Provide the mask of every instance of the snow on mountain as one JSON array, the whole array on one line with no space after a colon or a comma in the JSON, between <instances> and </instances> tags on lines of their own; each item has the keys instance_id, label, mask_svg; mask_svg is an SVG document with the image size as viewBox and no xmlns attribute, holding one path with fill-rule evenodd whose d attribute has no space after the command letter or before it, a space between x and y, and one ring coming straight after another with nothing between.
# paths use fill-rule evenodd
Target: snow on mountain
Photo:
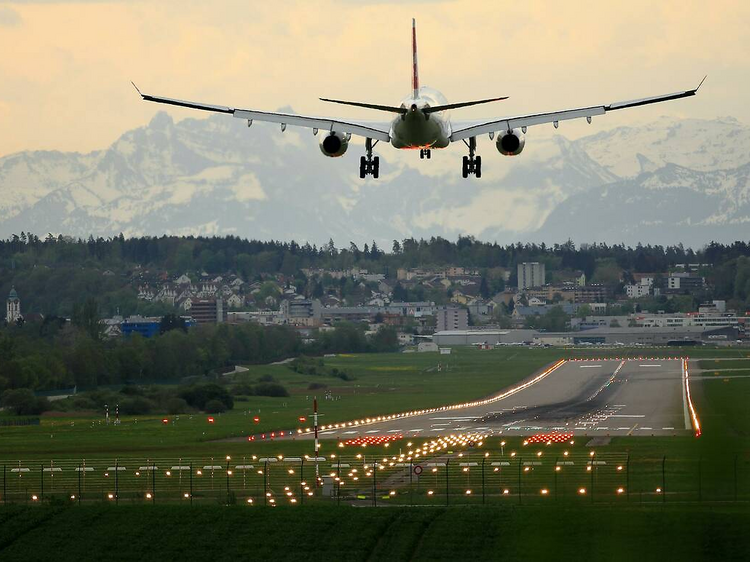
<instances>
[{"instance_id":1,"label":"snow on mountain","mask_svg":"<svg viewBox=\"0 0 750 562\"><path fill-rule=\"evenodd\" d=\"M577 144L596 162L615 175L621 177L634 177L643 172L652 171L669 163L701 171L710 171L734 168L750 162L750 129L731 117L714 120L684 119L680 120L664 117L655 122L637 127L623 127L601 132L578 140Z\"/></svg>"},{"instance_id":2,"label":"snow on mountain","mask_svg":"<svg viewBox=\"0 0 750 562\"><path fill-rule=\"evenodd\" d=\"M356 167L363 148L356 136L344 158L323 158L310 131L291 128L282 134L275 126L254 125L249 131L242 121L219 116L175 122L162 111L146 126L126 132L107 149L90 153L26 152L0 158L0 237L27 231L43 236L50 232L81 236L185 234L232 234L253 238L324 242L332 237L338 244L375 240L383 247L403 237L472 235L505 243L521 239L556 241L572 236L589 241L608 236L650 236L642 240L660 242L663 235L678 238L701 232L722 240L735 235L748 219L748 166L750 162L750 129L735 121L662 120L640 128L620 128L572 141L558 135L547 139L530 138L523 155L512 158L501 157L487 138L477 139L484 162L484 178L464 180L460 176L461 146L433 154L432 160L418 160L416 153L398 154L386 148L381 152L381 179L359 180Z\"/></svg>"}]
</instances>

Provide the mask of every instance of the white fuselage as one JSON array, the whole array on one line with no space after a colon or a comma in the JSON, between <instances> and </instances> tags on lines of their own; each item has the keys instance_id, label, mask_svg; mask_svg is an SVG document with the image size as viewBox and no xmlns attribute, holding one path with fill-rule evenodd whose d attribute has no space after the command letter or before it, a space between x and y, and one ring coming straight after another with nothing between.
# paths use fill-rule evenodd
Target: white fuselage
<instances>
[{"instance_id":1,"label":"white fuselage","mask_svg":"<svg viewBox=\"0 0 750 562\"><path fill-rule=\"evenodd\" d=\"M424 108L448 104L446 98L438 91L428 87L419 87L418 96L410 96L401 101L401 107L408 109L407 113L398 116L391 123L390 133L392 146L398 149L434 149L447 147L450 143L451 128L448 110L431 113L423 113Z\"/></svg>"}]
</instances>

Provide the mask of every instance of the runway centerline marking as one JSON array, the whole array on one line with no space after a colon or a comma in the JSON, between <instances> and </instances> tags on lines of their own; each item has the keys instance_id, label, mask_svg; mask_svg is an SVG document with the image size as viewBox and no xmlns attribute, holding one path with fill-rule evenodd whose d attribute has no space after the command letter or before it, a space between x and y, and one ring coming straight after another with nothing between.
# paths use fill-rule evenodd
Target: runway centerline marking
<instances>
[{"instance_id":1,"label":"runway centerline marking","mask_svg":"<svg viewBox=\"0 0 750 562\"><path fill-rule=\"evenodd\" d=\"M647 368L652 367L660 367L663 365L659 364L640 364L639 367L643 367Z\"/></svg>"},{"instance_id":2,"label":"runway centerline marking","mask_svg":"<svg viewBox=\"0 0 750 562\"><path fill-rule=\"evenodd\" d=\"M584 365L578 366L581 368L599 368L603 366L600 364L596 364L598 365Z\"/></svg>"}]
</instances>

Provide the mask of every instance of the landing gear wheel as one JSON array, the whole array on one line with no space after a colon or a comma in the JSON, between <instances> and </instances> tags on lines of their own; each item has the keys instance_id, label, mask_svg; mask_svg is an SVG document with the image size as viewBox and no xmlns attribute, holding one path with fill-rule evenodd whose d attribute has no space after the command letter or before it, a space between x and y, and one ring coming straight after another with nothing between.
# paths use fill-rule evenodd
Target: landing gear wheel
<instances>
[{"instance_id":1,"label":"landing gear wheel","mask_svg":"<svg viewBox=\"0 0 750 562\"><path fill-rule=\"evenodd\" d=\"M476 146L476 137L471 137L467 143L464 139L464 142L469 149L469 155L463 157L462 176L465 178L472 174L481 179L481 156L475 156Z\"/></svg>"},{"instance_id":2,"label":"landing gear wheel","mask_svg":"<svg viewBox=\"0 0 750 562\"><path fill-rule=\"evenodd\" d=\"M431 159L431 151L429 148L426 152L426 157L427 159Z\"/></svg>"},{"instance_id":3,"label":"landing gear wheel","mask_svg":"<svg viewBox=\"0 0 750 562\"><path fill-rule=\"evenodd\" d=\"M377 142L373 143L371 138L367 138L365 142L366 156L362 156L360 159L360 168L359 170L360 178L363 179L368 175L372 175L374 179L379 177L379 157L373 157L372 150Z\"/></svg>"}]
</instances>

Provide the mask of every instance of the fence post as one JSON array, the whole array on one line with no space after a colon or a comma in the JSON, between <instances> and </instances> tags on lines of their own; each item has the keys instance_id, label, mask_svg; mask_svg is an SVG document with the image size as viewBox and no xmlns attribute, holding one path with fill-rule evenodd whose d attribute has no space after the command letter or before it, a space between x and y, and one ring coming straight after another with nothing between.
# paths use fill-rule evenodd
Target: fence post
<instances>
[{"instance_id":1,"label":"fence post","mask_svg":"<svg viewBox=\"0 0 750 562\"><path fill-rule=\"evenodd\" d=\"M373 463L373 506L377 508L377 472L378 468L376 459Z\"/></svg>"},{"instance_id":2,"label":"fence post","mask_svg":"<svg viewBox=\"0 0 750 562\"><path fill-rule=\"evenodd\" d=\"M482 504L485 505L485 465L486 457L483 457L482 462L481 468L482 490Z\"/></svg>"},{"instance_id":3,"label":"fence post","mask_svg":"<svg viewBox=\"0 0 750 562\"><path fill-rule=\"evenodd\" d=\"M701 465L702 455L699 455L698 464L698 496L699 502L702 501L702 469Z\"/></svg>"},{"instance_id":4,"label":"fence post","mask_svg":"<svg viewBox=\"0 0 750 562\"><path fill-rule=\"evenodd\" d=\"M630 487L629 483L630 483L629 473L630 455L628 451L626 461L626 498L627 502L629 502L630 496Z\"/></svg>"},{"instance_id":5,"label":"fence post","mask_svg":"<svg viewBox=\"0 0 750 562\"><path fill-rule=\"evenodd\" d=\"M519 506L522 502L521 487L521 479L522 463L522 459L523 458L519 457L518 462L518 480L517 484L518 488L517 497L518 495L518 500Z\"/></svg>"},{"instance_id":6,"label":"fence post","mask_svg":"<svg viewBox=\"0 0 750 562\"><path fill-rule=\"evenodd\" d=\"M267 505L268 481L268 461L266 460L264 464L264 468L263 472L264 476L264 488L263 492L264 502L264 506Z\"/></svg>"},{"instance_id":7,"label":"fence post","mask_svg":"<svg viewBox=\"0 0 750 562\"><path fill-rule=\"evenodd\" d=\"M6 466L4 463L3 468L3 503L7 505L7 493L6 470Z\"/></svg>"},{"instance_id":8,"label":"fence post","mask_svg":"<svg viewBox=\"0 0 750 562\"><path fill-rule=\"evenodd\" d=\"M304 505L304 501L305 493L303 482L304 482L304 457L301 458L300 471L300 495L301 493L300 501L300 505Z\"/></svg>"},{"instance_id":9,"label":"fence post","mask_svg":"<svg viewBox=\"0 0 750 562\"><path fill-rule=\"evenodd\" d=\"M190 465L190 476L189 480L190 494L190 504L192 507L193 501L193 464L191 460Z\"/></svg>"},{"instance_id":10,"label":"fence post","mask_svg":"<svg viewBox=\"0 0 750 562\"><path fill-rule=\"evenodd\" d=\"M229 480L230 476L229 471L230 465L230 461L228 460L227 459L226 466L225 474L226 478L226 483L227 505L230 505L230 485Z\"/></svg>"},{"instance_id":11,"label":"fence post","mask_svg":"<svg viewBox=\"0 0 750 562\"><path fill-rule=\"evenodd\" d=\"M553 468L554 478L554 495L556 502L558 498L558 464L558 457L556 455Z\"/></svg>"},{"instance_id":12,"label":"fence post","mask_svg":"<svg viewBox=\"0 0 750 562\"><path fill-rule=\"evenodd\" d=\"M78 503L80 506L81 500L81 496L82 490L81 483L82 477L81 473L82 469L82 465L83 464L79 463L78 472Z\"/></svg>"},{"instance_id":13,"label":"fence post","mask_svg":"<svg viewBox=\"0 0 750 562\"><path fill-rule=\"evenodd\" d=\"M43 466L44 465L40 464L40 476L41 488L40 497L42 501L44 498L44 477ZM736 499L736 456L735 458L735 501Z\"/></svg>"},{"instance_id":14,"label":"fence post","mask_svg":"<svg viewBox=\"0 0 750 562\"><path fill-rule=\"evenodd\" d=\"M446 494L446 506L450 505L449 504L449 465L450 459L449 457L446 461L445 467L446 471L446 486L445 490Z\"/></svg>"},{"instance_id":15,"label":"fence post","mask_svg":"<svg viewBox=\"0 0 750 562\"><path fill-rule=\"evenodd\" d=\"M152 476L152 504L155 504L155 498L156 494L155 485L155 470L156 472L155 462L152 462L151 470Z\"/></svg>"},{"instance_id":16,"label":"fence post","mask_svg":"<svg viewBox=\"0 0 750 562\"><path fill-rule=\"evenodd\" d=\"M737 502L738 500L738 454L735 454L734 459L734 501Z\"/></svg>"},{"instance_id":17,"label":"fence post","mask_svg":"<svg viewBox=\"0 0 750 562\"><path fill-rule=\"evenodd\" d=\"M116 458L115 467L115 499L116 505L119 505L119 479L118 481L119 475L119 462Z\"/></svg>"},{"instance_id":18,"label":"fence post","mask_svg":"<svg viewBox=\"0 0 750 562\"><path fill-rule=\"evenodd\" d=\"M590 466L591 470L590 495L590 501L593 505L594 501L594 479L596 468L595 462L594 460L596 455L592 456L590 461L591 465Z\"/></svg>"},{"instance_id":19,"label":"fence post","mask_svg":"<svg viewBox=\"0 0 750 562\"><path fill-rule=\"evenodd\" d=\"M666 490L665 471L666 455L663 456L662 465L662 503L666 503Z\"/></svg>"},{"instance_id":20,"label":"fence post","mask_svg":"<svg viewBox=\"0 0 750 562\"><path fill-rule=\"evenodd\" d=\"M338 457L337 472L336 488L337 502L337 506L340 505L340 479L341 461L341 457Z\"/></svg>"}]
</instances>

